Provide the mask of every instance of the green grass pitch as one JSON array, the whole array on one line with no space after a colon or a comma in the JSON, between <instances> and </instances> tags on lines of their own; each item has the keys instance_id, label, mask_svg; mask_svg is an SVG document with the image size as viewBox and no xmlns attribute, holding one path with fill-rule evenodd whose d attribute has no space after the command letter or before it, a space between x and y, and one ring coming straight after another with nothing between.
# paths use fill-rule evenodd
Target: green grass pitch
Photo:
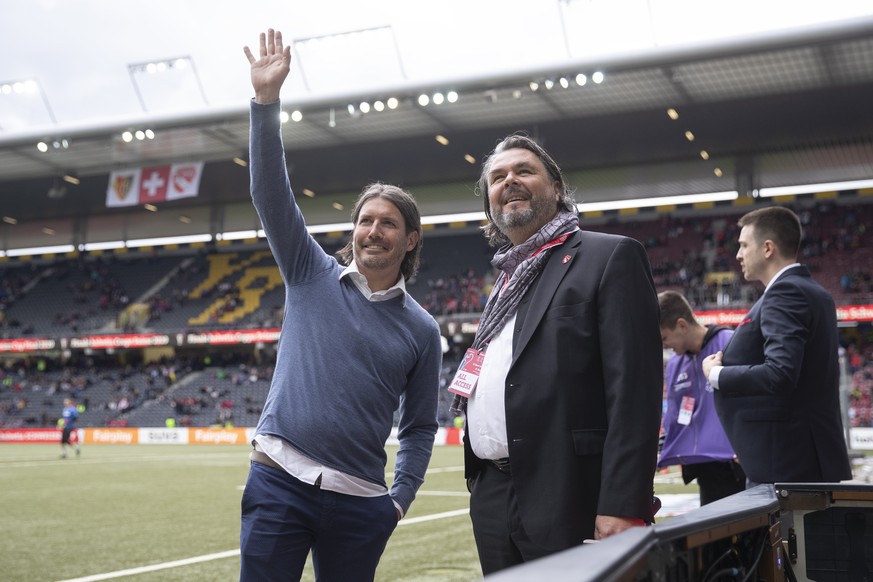
<instances>
[{"instance_id":1,"label":"green grass pitch","mask_svg":"<svg viewBox=\"0 0 873 582\"><path fill-rule=\"evenodd\" d=\"M4 445L0 445L0 491L2 495L0 561L0 580L7 582L87 582L122 579L126 582L191 581L217 582L238 580L240 499L248 470L248 446L86 445L80 458L59 459L59 445ZM469 497L463 479L461 446L436 446L426 479L412 508L391 537L377 571L377 582L456 582L482 579L468 515ZM696 493L696 487L660 484L657 493ZM389 469L397 447L388 447ZM302 580L315 580L310 565Z\"/></svg>"},{"instance_id":2,"label":"green grass pitch","mask_svg":"<svg viewBox=\"0 0 873 582\"><path fill-rule=\"evenodd\" d=\"M0 546L0 578L5 581L120 580L133 582L184 581L238 581L240 500L248 469L248 446L161 446L85 445L80 458L59 459L60 448L55 445L5 445L0 446L0 481L3 542ZM467 509L470 501L463 480L461 447L435 447L427 479L410 511L390 539L377 571L378 581L466 581L481 578ZM307 566L303 580L314 580L311 567ZM389 447L389 468L397 447ZM130 569L136 573L119 576Z\"/></svg>"}]
</instances>

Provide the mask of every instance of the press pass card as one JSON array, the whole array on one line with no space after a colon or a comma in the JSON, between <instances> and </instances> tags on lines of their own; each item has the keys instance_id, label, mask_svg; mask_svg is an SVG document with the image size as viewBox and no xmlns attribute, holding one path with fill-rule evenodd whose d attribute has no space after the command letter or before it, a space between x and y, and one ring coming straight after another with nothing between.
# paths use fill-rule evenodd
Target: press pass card
<instances>
[{"instance_id":1,"label":"press pass card","mask_svg":"<svg viewBox=\"0 0 873 582\"><path fill-rule=\"evenodd\" d=\"M694 409L695 399L692 397L685 396L682 399L677 422L682 425L689 425L691 422Z\"/></svg>"},{"instance_id":2,"label":"press pass card","mask_svg":"<svg viewBox=\"0 0 873 582\"><path fill-rule=\"evenodd\" d=\"M465 353L464 357L448 390L453 393L468 397L472 394L477 384L484 358L484 351L469 348Z\"/></svg>"}]
</instances>

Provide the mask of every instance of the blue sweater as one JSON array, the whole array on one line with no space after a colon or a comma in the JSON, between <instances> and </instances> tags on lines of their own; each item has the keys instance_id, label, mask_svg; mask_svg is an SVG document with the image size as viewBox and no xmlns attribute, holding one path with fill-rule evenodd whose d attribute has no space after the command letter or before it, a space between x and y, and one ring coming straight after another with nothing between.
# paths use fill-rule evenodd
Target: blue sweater
<instances>
[{"instance_id":1,"label":"blue sweater","mask_svg":"<svg viewBox=\"0 0 873 582\"><path fill-rule=\"evenodd\" d=\"M261 105L251 101L250 163L252 198L286 287L285 310L273 380L256 432L280 437L316 462L385 487L386 443L393 425L394 410L400 409L398 436L400 444L395 463L395 476L389 495L407 511L423 479L431 455L435 433L441 359L440 333L435 320L406 293L389 301L369 302L347 277L339 280L343 268L334 257L326 254L305 228L304 218L294 200L287 174L279 120L280 104Z\"/></svg>"}]
</instances>

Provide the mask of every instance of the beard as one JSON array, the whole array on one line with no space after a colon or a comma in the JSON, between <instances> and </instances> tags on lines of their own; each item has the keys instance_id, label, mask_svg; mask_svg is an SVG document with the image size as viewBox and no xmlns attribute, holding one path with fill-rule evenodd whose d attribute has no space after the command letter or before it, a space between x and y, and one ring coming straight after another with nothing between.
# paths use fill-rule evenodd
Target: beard
<instances>
[{"instance_id":1,"label":"beard","mask_svg":"<svg viewBox=\"0 0 873 582\"><path fill-rule=\"evenodd\" d=\"M406 254L405 248L398 247L389 252L375 256L367 254L362 248L359 247L354 249L354 259L362 266L374 270L380 270L395 266L399 269Z\"/></svg>"},{"instance_id":2,"label":"beard","mask_svg":"<svg viewBox=\"0 0 873 582\"><path fill-rule=\"evenodd\" d=\"M554 199L541 196L531 197L528 208L505 212L501 209L492 209L492 217L495 224L506 236L513 230L529 228L533 225L538 225L537 230L554 216L556 208Z\"/></svg>"},{"instance_id":3,"label":"beard","mask_svg":"<svg viewBox=\"0 0 873 582\"><path fill-rule=\"evenodd\" d=\"M359 255L355 258L361 265L367 268L375 270L381 270L390 267L394 262L393 258L386 256L376 257Z\"/></svg>"}]
</instances>

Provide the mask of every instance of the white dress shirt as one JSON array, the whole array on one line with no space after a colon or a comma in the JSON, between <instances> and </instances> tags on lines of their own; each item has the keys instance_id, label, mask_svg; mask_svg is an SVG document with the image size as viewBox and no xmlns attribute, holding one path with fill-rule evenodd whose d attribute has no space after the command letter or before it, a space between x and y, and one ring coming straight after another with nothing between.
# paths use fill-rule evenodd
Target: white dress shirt
<instances>
[{"instance_id":1,"label":"white dress shirt","mask_svg":"<svg viewBox=\"0 0 873 582\"><path fill-rule=\"evenodd\" d=\"M467 404L468 426L473 428L468 435L473 452L478 458L495 460L509 457L505 407L505 381L512 359L513 352L512 348L513 332L517 315L513 315L487 346L477 385Z\"/></svg>"}]
</instances>

